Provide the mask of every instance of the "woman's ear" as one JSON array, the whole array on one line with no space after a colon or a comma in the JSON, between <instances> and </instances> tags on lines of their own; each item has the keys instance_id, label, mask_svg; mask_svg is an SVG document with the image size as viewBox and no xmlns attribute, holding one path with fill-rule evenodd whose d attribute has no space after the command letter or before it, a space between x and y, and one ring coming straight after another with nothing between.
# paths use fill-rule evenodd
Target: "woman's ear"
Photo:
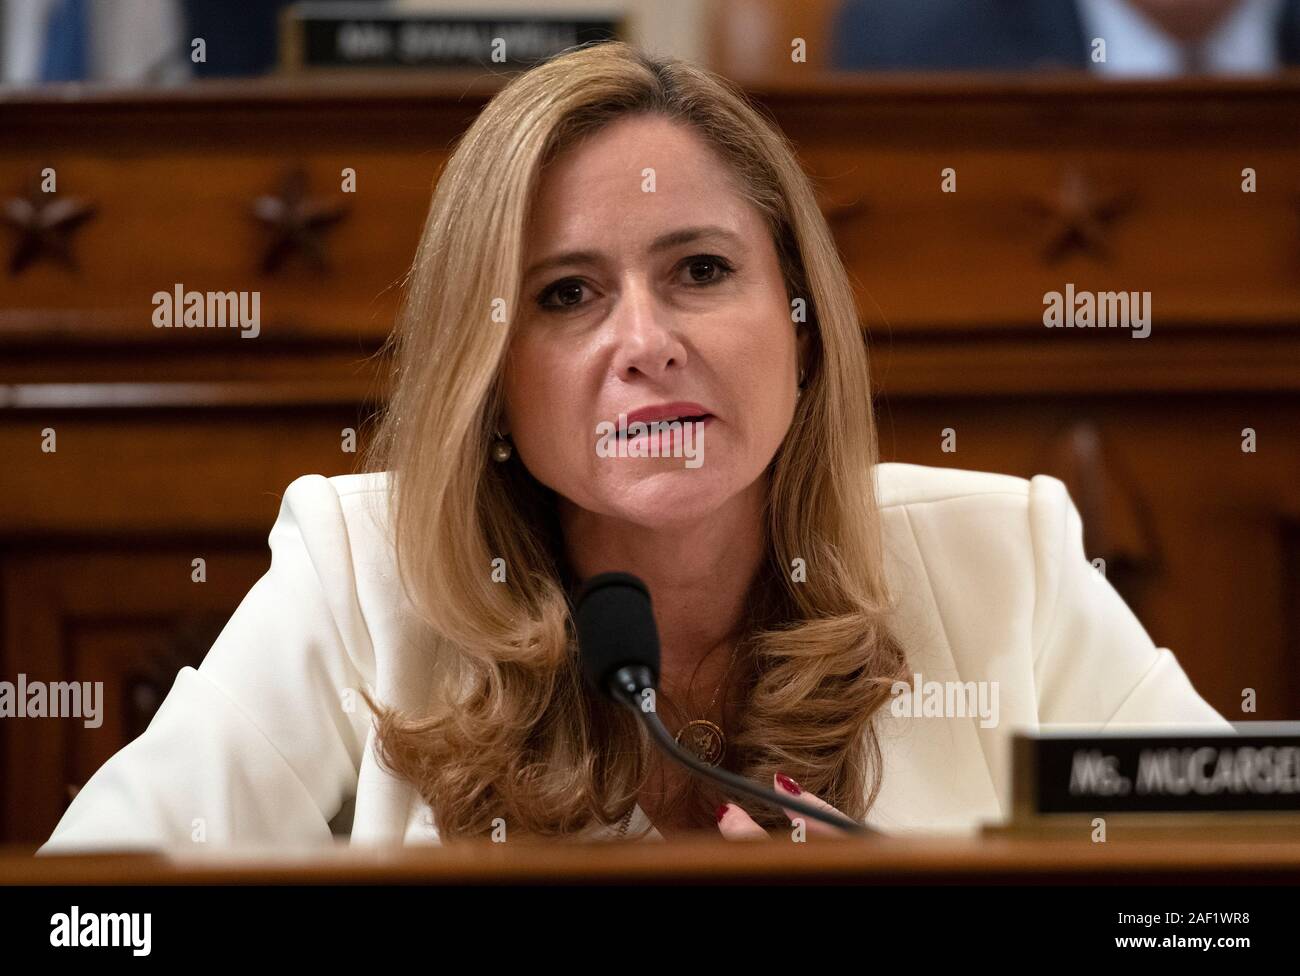
<instances>
[{"instance_id":1,"label":"woman's ear","mask_svg":"<svg viewBox=\"0 0 1300 976\"><path fill-rule=\"evenodd\" d=\"M809 358L809 348L811 344L811 327L805 322L798 325L796 334L798 365L798 375L805 375Z\"/></svg>"}]
</instances>

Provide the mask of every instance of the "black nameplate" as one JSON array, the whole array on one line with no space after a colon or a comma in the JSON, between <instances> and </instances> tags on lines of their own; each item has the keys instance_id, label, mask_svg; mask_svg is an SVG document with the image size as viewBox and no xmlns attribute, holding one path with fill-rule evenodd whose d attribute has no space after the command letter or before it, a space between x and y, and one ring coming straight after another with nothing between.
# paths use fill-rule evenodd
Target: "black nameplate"
<instances>
[{"instance_id":1,"label":"black nameplate","mask_svg":"<svg viewBox=\"0 0 1300 976\"><path fill-rule=\"evenodd\" d=\"M1230 731L1220 734L1181 733L1065 735L1017 735L1014 741L1016 817L1063 813L1136 812L1165 813L1171 812L1300 811L1300 734L1235 734Z\"/></svg>"},{"instance_id":2,"label":"black nameplate","mask_svg":"<svg viewBox=\"0 0 1300 976\"><path fill-rule=\"evenodd\" d=\"M349 3L312 2L293 5L284 12L283 28L289 42L285 47L285 60L290 67L329 68L523 68L551 57L574 45L618 38L622 25L618 17L506 13L495 16L480 14L451 15L388 9L381 5Z\"/></svg>"}]
</instances>

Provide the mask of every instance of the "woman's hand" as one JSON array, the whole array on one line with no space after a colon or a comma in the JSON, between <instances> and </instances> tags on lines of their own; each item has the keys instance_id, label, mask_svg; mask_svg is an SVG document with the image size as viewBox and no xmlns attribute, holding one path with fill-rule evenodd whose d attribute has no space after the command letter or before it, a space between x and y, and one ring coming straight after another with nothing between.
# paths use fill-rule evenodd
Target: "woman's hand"
<instances>
[{"instance_id":1,"label":"woman's hand","mask_svg":"<svg viewBox=\"0 0 1300 976\"><path fill-rule=\"evenodd\" d=\"M726 803L718 808L718 828L725 838L733 840L771 840L771 835L751 818L744 809L734 803ZM786 808L785 813L791 818L792 830L802 826L803 832L812 837L849 837L849 833L836 827ZM779 773L774 776L774 787L777 792L794 796L828 812L844 815L820 798L803 790L787 775Z\"/></svg>"}]
</instances>

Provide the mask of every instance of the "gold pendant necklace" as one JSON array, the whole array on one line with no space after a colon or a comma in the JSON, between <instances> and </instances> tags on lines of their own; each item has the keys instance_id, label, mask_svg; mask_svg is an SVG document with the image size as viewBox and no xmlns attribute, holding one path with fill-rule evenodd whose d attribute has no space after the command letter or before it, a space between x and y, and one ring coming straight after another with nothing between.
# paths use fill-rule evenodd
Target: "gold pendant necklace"
<instances>
[{"instance_id":1,"label":"gold pendant necklace","mask_svg":"<svg viewBox=\"0 0 1300 976\"><path fill-rule=\"evenodd\" d=\"M688 722L680 728L675 737L676 742L691 752L703 763L710 766L718 766L724 758L726 749L726 736L719 725L705 718L698 718ZM735 656L736 648L734 643L727 668L706 711L706 715L710 712L728 675Z\"/></svg>"},{"instance_id":2,"label":"gold pendant necklace","mask_svg":"<svg viewBox=\"0 0 1300 976\"><path fill-rule=\"evenodd\" d=\"M707 719L696 719L689 722L680 729L675 738L678 744L688 749L702 762L710 766L718 766L725 752L725 735L720 727Z\"/></svg>"}]
</instances>

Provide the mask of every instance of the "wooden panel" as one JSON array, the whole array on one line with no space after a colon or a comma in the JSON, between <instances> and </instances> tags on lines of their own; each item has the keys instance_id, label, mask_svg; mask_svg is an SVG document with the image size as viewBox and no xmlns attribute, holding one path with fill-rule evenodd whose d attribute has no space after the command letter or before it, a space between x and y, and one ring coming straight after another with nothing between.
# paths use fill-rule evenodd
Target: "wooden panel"
<instances>
[{"instance_id":1,"label":"wooden panel","mask_svg":"<svg viewBox=\"0 0 1300 976\"><path fill-rule=\"evenodd\" d=\"M1042 295L1072 282L1078 289L1151 291L1157 337L1185 327L1295 329L1300 313L1300 136L1291 122L1300 112L1300 79L1120 83L1080 77L1043 78L984 76L943 80L849 75L753 92L796 144L832 215L868 321L876 330L1042 333ZM73 339L158 345L179 336L150 326L150 295L178 283L199 290L257 287L262 293L265 338L272 341L364 340L373 347L390 326L398 282L410 263L432 182L450 144L490 90L431 93L424 84L394 82L374 93L283 82L211 87L208 93L83 102L36 94L0 98L13 138L0 149L0 193L18 194L42 165L57 168L60 192L95 203L96 215L72 235L80 272L37 262L15 277L0 313L0 342L40 340L52 328ZM252 203L298 166L306 172L312 199L348 210L341 223L319 234L331 270L318 272L299 259L270 275L258 271L268 236L252 216ZM1122 212L1101 221L1103 252L1069 246L1051 261L1048 242L1115 197L1131 198ZM210 337L213 346L232 353L243 340L231 330ZM346 165L358 170L357 193L340 193L339 173ZM1249 165L1258 175L1258 192L1242 193L1241 171ZM957 193L940 193L942 168L956 169Z\"/></svg>"},{"instance_id":2,"label":"wooden panel","mask_svg":"<svg viewBox=\"0 0 1300 976\"><path fill-rule=\"evenodd\" d=\"M396 303L396 286L409 267L433 182L448 145L483 103L482 93L461 104L448 92L432 99L378 101L360 112L359 84L348 83L342 102L307 86L258 82L205 85L125 99L103 94L67 101L55 89L0 96L8 136L0 147L0 196L19 197L44 166L56 169L58 193L94 204L95 215L73 234L76 273L49 262L36 262L8 282L6 300L0 307L0 341L38 341L53 328L71 339L156 345L195 333L153 329L151 295L179 283L196 290L258 289L262 296L263 340L314 343L324 338L375 339L387 333ZM261 261L271 237L253 214L257 198L278 192L287 173L303 170L312 200L347 208L341 223L320 233L330 268L322 273L298 258L271 275L260 273ZM219 330L207 340L227 351L249 343L232 331ZM356 193L342 193L342 169L356 170Z\"/></svg>"},{"instance_id":3,"label":"wooden panel","mask_svg":"<svg viewBox=\"0 0 1300 976\"><path fill-rule=\"evenodd\" d=\"M13 718L0 724L0 775L6 784L0 814L0 826L8 840L40 843L51 833L72 794L104 761L143 729L141 724L158 704L155 690L169 688L176 671L185 664L197 665L219 629L270 562L265 532L240 538L190 536L184 544L157 542L125 550L84 543L51 552L48 546L8 549L0 557L0 611L4 620L3 673L11 682L24 673L29 681L103 682L102 725L89 729L81 718ZM191 581L191 560L205 558L207 582Z\"/></svg>"},{"instance_id":4,"label":"wooden panel","mask_svg":"<svg viewBox=\"0 0 1300 976\"><path fill-rule=\"evenodd\" d=\"M15 536L113 531L129 538L138 533L269 529L284 488L302 473L343 474L355 469L357 455L341 451L341 431L360 422L357 411L328 409L297 416L273 409L260 413L154 411L115 416L96 411L86 416L54 411L24 411L0 416L0 449L22 475L0 492L0 533ZM59 449L53 455L41 452L42 430L54 429Z\"/></svg>"},{"instance_id":5,"label":"wooden panel","mask_svg":"<svg viewBox=\"0 0 1300 976\"><path fill-rule=\"evenodd\" d=\"M96 215L76 236L77 288L68 288L68 273L53 264L35 264L17 280L0 327L18 335L42 326L42 313L60 315L75 328L81 324L73 313L89 308L97 314L84 328L85 338L141 343L192 342L195 330L154 328L152 295L179 286L196 291L257 290L260 295L261 339L284 341L335 336L380 338L390 327L399 280L409 264L417 242L421 209L427 208L435 161L416 154L388 158L375 152L311 153L304 163L317 201L347 203L339 188L344 167L356 169L362 205L351 207L340 226L320 232L329 254L330 270L319 273L303 261L289 262L274 276L260 272L260 263L272 236L252 216L254 200L273 191L288 166L298 164L298 153L283 159L246 144L222 153L219 167L194 168L181 153L120 159L106 153L46 154L63 192L99 201ZM41 169L35 158L8 159L0 191ZM322 281L337 290L339 278L346 278L345 300L317 304ZM224 348L246 341L234 330L219 330L203 338Z\"/></svg>"},{"instance_id":6,"label":"wooden panel","mask_svg":"<svg viewBox=\"0 0 1300 976\"><path fill-rule=\"evenodd\" d=\"M914 99L895 89L849 105L848 99L786 96L773 104L783 126L800 147L830 209L843 213L836 226L849 265L859 283L860 308L876 329L1046 332L1042 324L1043 296L1072 282L1078 290L1151 291L1154 314L1153 337L1128 341L1136 346L1188 326L1221 327L1227 322L1292 329L1300 322L1300 132L1281 120L1300 111L1299 94L1288 85L1276 90L1233 88L1172 101L1173 90L1136 86L1099 90L1091 100L1066 83L1049 100L1034 92L977 87L978 95L953 101ZM1043 252L1054 233L1072 224L1054 210L1065 209L1075 179L1082 181L1083 212L1102 211L1112 198L1131 197L1128 207L1109 219L1098 217L1106 250L1096 253L1076 246L1052 261ZM1242 170L1250 166L1259 175L1257 193L1242 193ZM956 172L956 193L941 193L942 171L949 166Z\"/></svg>"}]
</instances>

